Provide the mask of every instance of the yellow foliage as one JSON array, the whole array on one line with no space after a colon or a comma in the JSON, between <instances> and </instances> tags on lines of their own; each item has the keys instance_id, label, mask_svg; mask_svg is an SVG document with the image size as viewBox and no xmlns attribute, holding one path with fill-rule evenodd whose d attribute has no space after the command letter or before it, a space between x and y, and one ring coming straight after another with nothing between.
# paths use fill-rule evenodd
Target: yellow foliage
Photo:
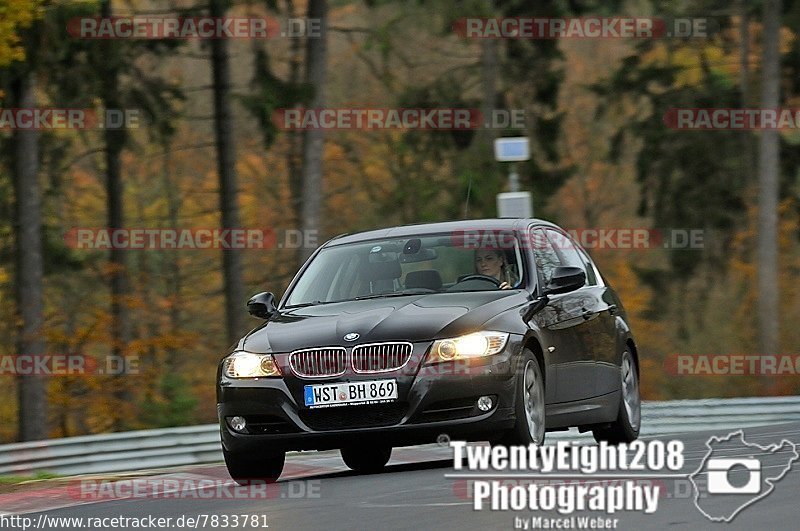
<instances>
[{"instance_id":1,"label":"yellow foliage","mask_svg":"<svg viewBox=\"0 0 800 531\"><path fill-rule=\"evenodd\" d=\"M668 40L658 43L643 56L643 63L653 65L681 67L676 77L675 88L698 85L703 82L704 68L715 73L737 79L740 74L742 64L739 45L741 40L741 18L733 17L732 27L707 39L690 39L684 42ZM749 23L749 55L747 59L751 75L758 70L762 54L761 47L761 24L751 19ZM790 50L796 34L787 27L782 27L780 34L780 47L782 55Z\"/></svg>"},{"instance_id":2,"label":"yellow foliage","mask_svg":"<svg viewBox=\"0 0 800 531\"><path fill-rule=\"evenodd\" d=\"M6 66L15 61L21 61L25 59L25 52L20 40L19 31L29 27L34 20L42 16L41 0L0 0L0 67Z\"/></svg>"}]
</instances>

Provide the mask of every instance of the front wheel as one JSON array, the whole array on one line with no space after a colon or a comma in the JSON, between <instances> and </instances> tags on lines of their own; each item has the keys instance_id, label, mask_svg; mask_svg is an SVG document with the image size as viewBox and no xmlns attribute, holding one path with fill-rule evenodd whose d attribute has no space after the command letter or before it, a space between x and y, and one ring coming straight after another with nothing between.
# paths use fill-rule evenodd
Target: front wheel
<instances>
[{"instance_id":1,"label":"front wheel","mask_svg":"<svg viewBox=\"0 0 800 531\"><path fill-rule=\"evenodd\" d=\"M367 473L372 473L381 471L388 462L391 456L392 451L391 447L347 447L340 450L342 458L346 465L351 469L358 472Z\"/></svg>"},{"instance_id":2,"label":"front wheel","mask_svg":"<svg viewBox=\"0 0 800 531\"><path fill-rule=\"evenodd\" d=\"M285 461L285 452L254 458L249 455L246 458L244 455L231 452L223 449L223 456L230 475L239 485L246 485L254 481L265 481L271 483L276 481L281 476Z\"/></svg>"},{"instance_id":3,"label":"front wheel","mask_svg":"<svg viewBox=\"0 0 800 531\"><path fill-rule=\"evenodd\" d=\"M538 360L530 350L524 349L521 363L522 372L517 379L517 387L515 405L515 411L516 421L514 427L506 433L500 443L504 445L524 445L535 444L539 446L544 445L545 435L545 384L541 366Z\"/></svg>"},{"instance_id":4,"label":"front wheel","mask_svg":"<svg viewBox=\"0 0 800 531\"><path fill-rule=\"evenodd\" d=\"M640 431L641 407L641 400L639 392L639 381L636 363L632 355L627 350L622 354L621 368L621 393L619 410L617 419L609 425L593 429L593 435L597 442L605 441L611 444L628 443L637 439Z\"/></svg>"}]
</instances>

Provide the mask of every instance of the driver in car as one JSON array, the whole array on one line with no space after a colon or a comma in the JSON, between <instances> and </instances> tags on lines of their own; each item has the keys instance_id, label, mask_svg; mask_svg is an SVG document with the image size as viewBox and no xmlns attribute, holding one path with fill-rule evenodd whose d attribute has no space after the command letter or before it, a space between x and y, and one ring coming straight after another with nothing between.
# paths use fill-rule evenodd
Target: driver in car
<instances>
[{"instance_id":1,"label":"driver in car","mask_svg":"<svg viewBox=\"0 0 800 531\"><path fill-rule=\"evenodd\" d=\"M477 273L483 275L492 277L496 279L500 282L499 289L509 289L516 284L518 280L508 265L505 253L499 250L493 249L478 249L475 253L475 268Z\"/></svg>"}]
</instances>

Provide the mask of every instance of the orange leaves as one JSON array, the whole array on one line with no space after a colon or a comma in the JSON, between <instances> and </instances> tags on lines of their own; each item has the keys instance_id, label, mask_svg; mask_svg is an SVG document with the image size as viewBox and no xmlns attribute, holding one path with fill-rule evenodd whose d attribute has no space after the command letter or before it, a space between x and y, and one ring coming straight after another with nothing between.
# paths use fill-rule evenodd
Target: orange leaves
<instances>
[{"instance_id":1,"label":"orange leaves","mask_svg":"<svg viewBox=\"0 0 800 531\"><path fill-rule=\"evenodd\" d=\"M1 0L0 5L0 11L2 15L0 19L0 67L4 67L15 61L21 61L25 59L25 52L20 42L19 32L32 24L35 19L41 16L41 0Z\"/></svg>"}]
</instances>

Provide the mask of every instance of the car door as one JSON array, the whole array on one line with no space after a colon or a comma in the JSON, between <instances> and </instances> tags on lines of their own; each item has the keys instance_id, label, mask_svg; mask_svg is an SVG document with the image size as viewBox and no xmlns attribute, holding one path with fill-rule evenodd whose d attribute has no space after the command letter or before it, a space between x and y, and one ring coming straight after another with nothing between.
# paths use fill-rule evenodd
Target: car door
<instances>
[{"instance_id":1,"label":"car door","mask_svg":"<svg viewBox=\"0 0 800 531\"><path fill-rule=\"evenodd\" d=\"M580 246L576 246L576 250L585 267L587 274L587 309L591 314L583 339L584 346L590 350L596 364L596 394L599 396L617 391L620 382L617 336L617 315L623 311L610 287L606 285L589 256Z\"/></svg>"},{"instance_id":2,"label":"car door","mask_svg":"<svg viewBox=\"0 0 800 531\"><path fill-rule=\"evenodd\" d=\"M594 381L592 376L594 361L582 346L577 328L583 324L581 296L578 292L549 295L547 305L534 315L532 319L538 327L544 331L543 337L548 339L550 343L542 346L549 352L550 359L555 360L555 393L554 402L568 402L589 398L594 395ZM540 290L547 285L555 268L564 264L546 233L550 229L532 228L530 238L539 282Z\"/></svg>"},{"instance_id":3,"label":"car door","mask_svg":"<svg viewBox=\"0 0 800 531\"><path fill-rule=\"evenodd\" d=\"M579 245L565 232L549 230L548 235L564 265L583 269L586 275L586 282L584 286L573 293L575 304L580 306L579 311L583 320L575 329L580 346L584 351L584 358L592 361L591 368L587 367L575 376L584 381L592 380L593 397L604 393L605 385L601 385L600 362L606 363L614 352L614 336L609 329L608 311L609 305L604 299L606 287L598 284L598 277L593 266Z\"/></svg>"}]
</instances>

